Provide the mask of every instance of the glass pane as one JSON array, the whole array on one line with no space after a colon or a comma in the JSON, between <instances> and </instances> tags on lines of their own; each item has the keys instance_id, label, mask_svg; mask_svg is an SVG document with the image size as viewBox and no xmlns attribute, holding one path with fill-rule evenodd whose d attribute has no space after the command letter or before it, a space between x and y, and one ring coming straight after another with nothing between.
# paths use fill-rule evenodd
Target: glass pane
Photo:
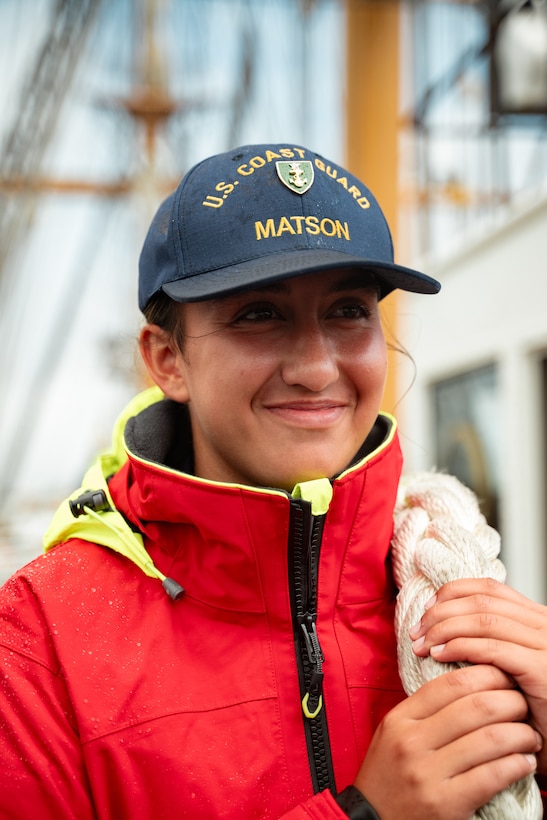
<instances>
[{"instance_id":1,"label":"glass pane","mask_svg":"<svg viewBox=\"0 0 547 820\"><path fill-rule=\"evenodd\" d=\"M500 417L500 406L497 365L490 365L435 383L432 387L434 407L436 446L436 463L439 470L453 474L477 494L482 512L493 527L499 529L498 511L499 495Z\"/></svg>"}]
</instances>

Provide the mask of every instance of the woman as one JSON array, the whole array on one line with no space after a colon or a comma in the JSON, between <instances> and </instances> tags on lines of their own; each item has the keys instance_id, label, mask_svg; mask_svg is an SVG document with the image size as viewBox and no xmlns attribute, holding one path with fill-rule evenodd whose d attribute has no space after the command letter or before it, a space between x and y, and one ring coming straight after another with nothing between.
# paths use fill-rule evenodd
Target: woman
<instances>
[{"instance_id":1,"label":"woman","mask_svg":"<svg viewBox=\"0 0 547 820\"><path fill-rule=\"evenodd\" d=\"M445 673L406 699L398 676L393 620L396 593L388 553L401 461L395 419L379 412L386 371L386 350L377 302L395 288L434 294L440 285L423 274L395 265L389 229L372 193L347 171L300 146L259 144L209 158L192 169L154 217L140 257L139 302L146 319L139 346L155 387L138 397L118 422L113 447L88 473L80 490L61 506L46 537L47 555L19 571L1 590L2 667L0 743L4 772L0 795L1 817L159 818L468 818L501 789L535 771L545 772L547 637L545 610L498 583L470 580L444 586L413 631L416 654L476 664Z\"/></svg>"}]
</instances>

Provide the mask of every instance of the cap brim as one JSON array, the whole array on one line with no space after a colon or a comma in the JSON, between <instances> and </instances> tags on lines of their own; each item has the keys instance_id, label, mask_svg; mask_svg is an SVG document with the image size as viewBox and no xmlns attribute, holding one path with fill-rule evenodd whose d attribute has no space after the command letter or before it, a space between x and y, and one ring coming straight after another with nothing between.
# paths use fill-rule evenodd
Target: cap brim
<instances>
[{"instance_id":1,"label":"cap brim","mask_svg":"<svg viewBox=\"0 0 547 820\"><path fill-rule=\"evenodd\" d=\"M360 258L334 251L324 250L302 250L287 252L267 256L208 272L204 272L164 284L162 290L175 301L182 302L199 301L224 296L254 287L257 287L297 275L335 269L359 269L376 274L380 288L380 299L395 289L424 294L434 294L439 292L441 286L438 281L427 275L399 265Z\"/></svg>"}]
</instances>

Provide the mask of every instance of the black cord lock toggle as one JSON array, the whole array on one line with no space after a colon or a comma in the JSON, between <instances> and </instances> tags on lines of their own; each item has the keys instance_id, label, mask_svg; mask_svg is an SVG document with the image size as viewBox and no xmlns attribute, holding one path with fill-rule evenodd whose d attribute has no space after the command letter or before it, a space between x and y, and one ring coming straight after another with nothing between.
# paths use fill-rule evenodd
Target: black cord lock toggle
<instances>
[{"instance_id":1,"label":"black cord lock toggle","mask_svg":"<svg viewBox=\"0 0 547 820\"><path fill-rule=\"evenodd\" d=\"M111 510L104 490L96 490L86 491L75 499L69 500L69 504L72 515L76 518L86 513L86 507L96 512Z\"/></svg>"},{"instance_id":2,"label":"black cord lock toggle","mask_svg":"<svg viewBox=\"0 0 547 820\"><path fill-rule=\"evenodd\" d=\"M173 579L166 576L162 582L163 588L169 597L173 600L178 600L185 595L185 589L177 582Z\"/></svg>"}]
</instances>

